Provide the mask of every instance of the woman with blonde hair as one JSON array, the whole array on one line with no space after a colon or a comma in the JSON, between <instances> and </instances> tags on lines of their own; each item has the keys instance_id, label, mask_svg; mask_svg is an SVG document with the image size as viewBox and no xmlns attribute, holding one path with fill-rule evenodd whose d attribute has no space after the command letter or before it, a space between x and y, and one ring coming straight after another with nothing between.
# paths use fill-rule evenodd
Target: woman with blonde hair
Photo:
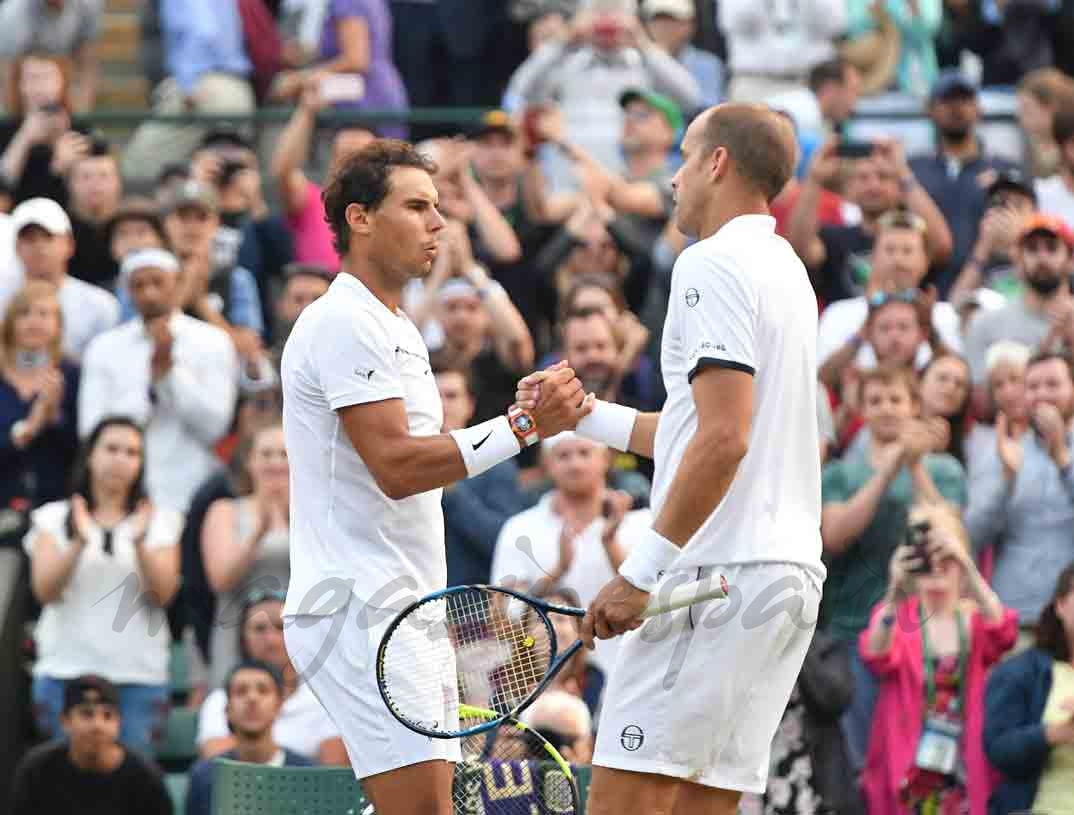
<instances>
[{"instance_id":1,"label":"woman with blonde hair","mask_svg":"<svg viewBox=\"0 0 1074 815\"><path fill-rule=\"evenodd\" d=\"M867 809L873 815L918 813L986 815L992 779L982 744L986 671L1017 641L1017 612L1003 607L974 564L968 536L956 508L940 502L916 505L910 512L907 542L896 549L890 563L888 589L873 611L870 626L859 637L859 651L880 684L862 782Z\"/></svg>"},{"instance_id":2,"label":"woman with blonde hair","mask_svg":"<svg viewBox=\"0 0 1074 815\"><path fill-rule=\"evenodd\" d=\"M0 324L0 471L5 475L0 481L0 540L21 533L29 510L67 495L66 488L78 448L76 407L79 378L79 366L61 357L62 315L56 287L44 281L30 281L10 302Z\"/></svg>"}]
</instances>

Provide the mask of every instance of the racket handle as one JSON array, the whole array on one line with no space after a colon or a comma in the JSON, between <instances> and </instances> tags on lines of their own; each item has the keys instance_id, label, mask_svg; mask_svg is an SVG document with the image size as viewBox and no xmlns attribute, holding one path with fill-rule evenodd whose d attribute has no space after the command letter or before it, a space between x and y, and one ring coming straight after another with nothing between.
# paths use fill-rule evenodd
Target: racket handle
<instances>
[{"instance_id":1,"label":"racket handle","mask_svg":"<svg viewBox=\"0 0 1074 815\"><path fill-rule=\"evenodd\" d=\"M685 584L672 590L669 595L661 597L654 597L647 608L642 613L642 617L647 618L713 599L726 599L729 589L725 576L719 575L719 587L714 587L706 581L696 581Z\"/></svg>"}]
</instances>

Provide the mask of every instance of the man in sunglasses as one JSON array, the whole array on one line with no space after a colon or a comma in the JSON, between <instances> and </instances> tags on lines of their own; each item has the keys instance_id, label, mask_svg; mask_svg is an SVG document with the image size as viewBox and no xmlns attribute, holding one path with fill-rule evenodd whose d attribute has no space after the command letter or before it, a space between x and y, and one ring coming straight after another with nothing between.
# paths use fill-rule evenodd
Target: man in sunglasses
<instances>
[{"instance_id":1,"label":"man in sunglasses","mask_svg":"<svg viewBox=\"0 0 1074 815\"><path fill-rule=\"evenodd\" d=\"M934 335L948 348L957 351L961 348L958 315L948 302L935 302L935 294L924 295L918 290L929 269L925 221L914 213L895 209L878 219L876 238L872 256L872 266L865 295L830 304L821 316L818 335L818 362L822 369L843 369L853 361L861 370L876 367L877 356L866 335L870 306L876 307L891 299L918 304L929 312ZM928 342L922 341L913 360L915 367L922 368L931 358L932 348Z\"/></svg>"}]
</instances>

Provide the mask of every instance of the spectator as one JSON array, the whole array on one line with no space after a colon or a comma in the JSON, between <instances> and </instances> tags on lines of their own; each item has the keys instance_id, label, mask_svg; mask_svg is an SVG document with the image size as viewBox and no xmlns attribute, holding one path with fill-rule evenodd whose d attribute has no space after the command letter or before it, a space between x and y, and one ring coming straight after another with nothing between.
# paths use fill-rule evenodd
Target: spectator
<instances>
[{"instance_id":1,"label":"spectator","mask_svg":"<svg viewBox=\"0 0 1074 815\"><path fill-rule=\"evenodd\" d=\"M143 431L129 419L112 416L99 422L88 436L71 498L46 504L33 512L24 547L30 557L32 590L44 610L35 632L38 656L34 666L33 695L40 731L47 736L59 735L64 682L89 672L104 675L119 686L118 706L122 717L122 742L131 749L148 751L167 711L170 639L163 627L165 608L178 589L181 515L155 506L146 499L144 476L146 462Z\"/></svg>"},{"instance_id":2,"label":"spectator","mask_svg":"<svg viewBox=\"0 0 1074 815\"><path fill-rule=\"evenodd\" d=\"M907 529L907 517L911 504L945 500L962 506L967 501L963 468L951 456L929 452L938 446L934 427L916 418L920 411L913 374L907 369L880 368L860 375L861 411L871 438L867 449L830 462L823 471L822 537L829 565L824 612L830 634L840 641L853 642L868 625L869 611L884 592L884 570ZM851 654L855 686L854 701L842 720L853 769L860 770L864 759L876 686L857 654Z\"/></svg>"},{"instance_id":3,"label":"spectator","mask_svg":"<svg viewBox=\"0 0 1074 815\"><path fill-rule=\"evenodd\" d=\"M635 402L628 395L621 393L626 371L621 368L615 333L615 324L610 321L605 310L578 309L567 312L561 324L561 333L563 341L563 358L567 359L576 372L586 392L596 394L598 398L622 404L627 404L645 411L646 405Z\"/></svg>"},{"instance_id":4,"label":"spectator","mask_svg":"<svg viewBox=\"0 0 1074 815\"><path fill-rule=\"evenodd\" d=\"M289 473L282 427L276 425L262 429L253 435L246 463L250 489L248 495L233 499L220 499L210 506L204 521L201 537L201 554L210 587L216 595L218 623L214 629L210 646L211 686L221 687L227 671L236 661L239 636L232 626L218 624L235 619L239 605L255 585L273 584L272 589L285 589L290 573L288 537L289 509Z\"/></svg>"},{"instance_id":5,"label":"spectator","mask_svg":"<svg viewBox=\"0 0 1074 815\"><path fill-rule=\"evenodd\" d=\"M594 721L599 713L601 698L606 679L604 672L597 666L590 652L581 648L554 677L549 690L562 691L582 699L585 703ZM563 615L552 615L551 620L558 642L573 641L578 635L578 623ZM578 595L574 590L559 585L551 588L542 598L550 603L576 607L581 605ZM544 625L534 620L528 624Z\"/></svg>"},{"instance_id":6,"label":"spectator","mask_svg":"<svg viewBox=\"0 0 1074 815\"><path fill-rule=\"evenodd\" d=\"M946 265L934 272L929 280L937 286L941 298L946 298L976 241L986 202L986 193L990 176L1017 168L1011 162L986 152L976 130L981 115L976 85L956 71L943 71L936 79L929 94L928 113L936 131L938 143L935 153L910 158L910 166L917 179L946 216L954 241L953 251Z\"/></svg>"},{"instance_id":7,"label":"spectator","mask_svg":"<svg viewBox=\"0 0 1074 815\"><path fill-rule=\"evenodd\" d=\"M1035 70L1022 77L1018 84L1018 123L1028 142L1027 166L1035 178L1045 178L1060 172L1061 166L1060 150L1054 134L1055 116L1059 110L1074 109L1074 80L1056 68L1049 67Z\"/></svg>"},{"instance_id":8,"label":"spectator","mask_svg":"<svg viewBox=\"0 0 1074 815\"><path fill-rule=\"evenodd\" d=\"M875 351L865 345L862 329L868 321L870 304L879 305L890 299L901 299L914 302L922 312L919 319L931 313L931 330L926 341L920 344L914 361L915 367L922 368L931 356L934 345L941 343L954 351L960 348L959 326L957 314L949 303L934 303L934 293L923 297L917 293L928 269L924 222L911 213L895 211L879 219L876 229L876 242L873 251L873 267L868 279L868 295L838 301L828 306L821 315L818 337L818 360L822 367L838 371L849 362L855 361L859 370L875 365Z\"/></svg>"},{"instance_id":9,"label":"spectator","mask_svg":"<svg viewBox=\"0 0 1074 815\"><path fill-rule=\"evenodd\" d=\"M324 266L334 273L339 267L339 257L333 244L331 232L324 218L321 187L307 177L302 168L306 162L317 124L317 115L325 105L319 82L310 81L304 88L297 106L279 140L271 161L271 174L278 186L287 225L291 232L296 262ZM331 164L336 165L343 156L361 149L374 138L372 133L364 128L344 124L333 136Z\"/></svg>"},{"instance_id":10,"label":"spectator","mask_svg":"<svg viewBox=\"0 0 1074 815\"><path fill-rule=\"evenodd\" d=\"M288 657L284 644L282 626L283 591L256 590L246 597L237 620L237 628L240 633L239 662L258 661L272 666L282 677L283 697L281 706L272 727L272 738L282 747L319 764L347 765L347 755L337 731L324 709L305 683L300 681ZM209 759L235 749L238 744L235 733L228 725L228 687L226 683L208 693L199 712L197 740L199 755L204 759ZM224 620L222 624L231 625L231 620Z\"/></svg>"},{"instance_id":11,"label":"spectator","mask_svg":"<svg viewBox=\"0 0 1074 815\"><path fill-rule=\"evenodd\" d=\"M933 356L920 375L921 415L926 420L939 418L945 420L948 431L948 442L943 450L965 466L967 462L967 443L972 424L970 416L971 392L971 377L968 362L956 353L943 352Z\"/></svg>"},{"instance_id":12,"label":"spectator","mask_svg":"<svg viewBox=\"0 0 1074 815\"><path fill-rule=\"evenodd\" d=\"M333 278L333 274L326 268L312 264L291 263L284 267L284 284L275 304L275 319L272 334L275 341L269 353L277 370L284 346L292 328L302 310L326 292Z\"/></svg>"},{"instance_id":13,"label":"spectator","mask_svg":"<svg viewBox=\"0 0 1074 815\"><path fill-rule=\"evenodd\" d=\"M41 52L30 52L17 60L10 69L6 110L11 119L0 128L0 171L13 189L16 203L35 197L48 197L64 203L66 194L64 177L72 162L85 147L87 143L80 125L74 124L71 117L70 63L62 58Z\"/></svg>"},{"instance_id":14,"label":"spectator","mask_svg":"<svg viewBox=\"0 0 1074 815\"><path fill-rule=\"evenodd\" d=\"M551 689L538 697L534 703L523 712L521 719L525 724L542 735L559 751L565 760L577 766L587 766L592 760L594 741L592 716L584 701L575 695L561 689Z\"/></svg>"},{"instance_id":15,"label":"spectator","mask_svg":"<svg viewBox=\"0 0 1074 815\"><path fill-rule=\"evenodd\" d=\"M719 25L727 40L732 78L729 90L730 100L763 102L781 93L795 91L806 84L808 72L815 64L835 57L834 40L845 33L848 21L846 3L829 0L814 0L795 6L788 4L769 8L746 0L722 0L717 8Z\"/></svg>"},{"instance_id":16,"label":"spectator","mask_svg":"<svg viewBox=\"0 0 1074 815\"><path fill-rule=\"evenodd\" d=\"M576 591L584 608L601 587L618 569L636 535L651 519L648 510L629 511L633 500L625 493L609 490L606 485L611 459L610 451L602 445L569 432L542 441L541 459L555 489L543 497L537 505L507 520L496 543L492 564L492 583L521 583L539 595L554 586L568 587ZM615 641L602 640L594 653L595 663L606 672L614 663Z\"/></svg>"},{"instance_id":17,"label":"spectator","mask_svg":"<svg viewBox=\"0 0 1074 815\"><path fill-rule=\"evenodd\" d=\"M1074 254L1074 233L1058 218L1035 214L1022 223L1014 256L1019 278L1024 285L1021 294L999 309L979 314L970 324L966 340L966 352L976 385L982 385L985 378L985 354L990 346L1001 340L1014 340L1033 348L1039 347L1054 330L1070 345L1074 339L1070 317L1074 315L1074 301L1070 286L1071 259Z\"/></svg>"},{"instance_id":18,"label":"spectator","mask_svg":"<svg viewBox=\"0 0 1074 815\"><path fill-rule=\"evenodd\" d=\"M274 738L274 727L280 714L284 695L284 681L278 669L272 665L261 661L244 660L232 668L226 679L227 709L227 722L235 738L236 747L223 753L220 757L247 763L277 767L306 767L314 764L308 758L279 745ZM212 759L203 759L192 766L186 806L186 815L211 815L214 768Z\"/></svg>"},{"instance_id":19,"label":"spectator","mask_svg":"<svg viewBox=\"0 0 1074 815\"><path fill-rule=\"evenodd\" d=\"M796 815L804 809L816 812L849 813L863 812L856 783L849 783L845 741L839 728L839 718L852 700L853 689L848 650L845 643L832 639L824 630L817 630L773 741L772 752L774 764L769 772L765 794L759 795L744 794L739 807L742 815Z\"/></svg>"},{"instance_id":20,"label":"spectator","mask_svg":"<svg viewBox=\"0 0 1074 815\"><path fill-rule=\"evenodd\" d=\"M895 815L907 812L967 812L973 815L986 815L992 780L982 741L986 673L1017 640L1017 614L1005 608L974 565L969 538L959 519L958 509L932 502L912 509L910 520L923 539L921 550L912 541L897 548L890 561L887 590L873 612L869 629L861 633L859 648L863 659L880 684L862 784L869 815ZM925 750L930 737L939 750Z\"/></svg>"},{"instance_id":21,"label":"spectator","mask_svg":"<svg viewBox=\"0 0 1074 815\"><path fill-rule=\"evenodd\" d=\"M366 110L406 112L408 105L407 92L392 56L392 19L386 0L328 0L325 7L323 29L315 63L301 70L281 72L274 81L271 95L273 99L291 101L298 99L310 78L323 84L358 78L353 92L335 103L338 111L359 112ZM408 131L405 119L376 128L381 136L393 138L406 138Z\"/></svg>"},{"instance_id":22,"label":"spectator","mask_svg":"<svg viewBox=\"0 0 1074 815\"><path fill-rule=\"evenodd\" d=\"M99 73L97 47L101 7L92 0L16 0L0 7L0 57L7 60L16 59L32 52L39 52L60 55L71 61L76 84L72 94L72 109L79 114L92 111L95 105Z\"/></svg>"},{"instance_id":23,"label":"spectator","mask_svg":"<svg viewBox=\"0 0 1074 815\"><path fill-rule=\"evenodd\" d=\"M213 2L209 0L160 0L160 18L167 78L154 89L154 114L173 115L189 112L243 116L254 111L255 99L250 79L252 67L244 46L242 21L237 2ZM198 125L178 125L151 121L143 124L134 132L124 151L123 175L128 178L143 181L155 178L167 162L190 156L205 134L205 127Z\"/></svg>"},{"instance_id":24,"label":"spectator","mask_svg":"<svg viewBox=\"0 0 1074 815\"><path fill-rule=\"evenodd\" d=\"M212 447L227 431L234 411L238 365L234 349L226 332L177 311L179 262L164 250L143 250L129 254L121 267L120 283L127 288L139 317L99 336L86 352L79 398L79 432L84 435L105 415L123 412L146 425L147 489L156 505L184 511L196 488L220 468Z\"/></svg>"},{"instance_id":25,"label":"spectator","mask_svg":"<svg viewBox=\"0 0 1074 815\"><path fill-rule=\"evenodd\" d=\"M991 800L991 812L1013 813L1017 811L1060 812L1069 805L1074 791L1066 768L1071 747L1074 743L1074 727L1070 707L1073 680L1071 664L1074 654L1074 565L1068 565L1059 573L1054 592L1040 614L1033 648L997 666L988 680L984 729L984 746L988 759L1004 775Z\"/></svg>"},{"instance_id":26,"label":"spectator","mask_svg":"<svg viewBox=\"0 0 1074 815\"><path fill-rule=\"evenodd\" d=\"M96 139L91 141L72 163L66 178L75 252L68 265L68 272L72 277L112 290L118 273L118 261L112 257L107 236L108 224L118 211L123 193L123 186L117 159L105 140Z\"/></svg>"},{"instance_id":27,"label":"spectator","mask_svg":"<svg viewBox=\"0 0 1074 815\"><path fill-rule=\"evenodd\" d=\"M682 110L693 112L701 106L701 92L688 70L652 42L636 16L637 0L587 0L571 21L567 38L545 44L522 64L512 79L507 91L508 98L517 99L523 108L547 104L555 99L563 114L565 138L607 167L614 169L622 165L615 148L623 117L619 104L621 94L632 88L660 93L668 97Z\"/></svg>"},{"instance_id":28,"label":"spectator","mask_svg":"<svg viewBox=\"0 0 1074 815\"><path fill-rule=\"evenodd\" d=\"M769 106L788 114L795 127L803 154L802 159L806 161L816 147L834 135L844 139L848 137L849 118L857 103L861 87L861 77L856 67L840 56L819 63L810 69L807 84L799 89L778 94L768 99Z\"/></svg>"},{"instance_id":29,"label":"spectator","mask_svg":"<svg viewBox=\"0 0 1074 815\"><path fill-rule=\"evenodd\" d=\"M519 464L513 459L508 459L472 479L463 480L445 488L442 500L445 524L447 561L447 586L490 583L492 557L497 538L505 521L527 508L529 503L519 488ZM476 402L470 377L466 371L459 369L442 369L435 372L444 412L443 432L448 433L468 426L473 415Z\"/></svg>"},{"instance_id":30,"label":"spectator","mask_svg":"<svg viewBox=\"0 0 1074 815\"><path fill-rule=\"evenodd\" d=\"M799 193L787 227L788 239L809 269L818 297L826 304L859 295L870 286L870 254L873 250L880 218L901 204L921 218L926 247L926 263L946 263L951 251L952 239L944 215L916 178L906 161L901 146L889 139L876 142L871 157L851 161L845 192L847 199L861 208L861 222L841 226L820 226L818 222L820 197L823 190L834 185L845 164L838 154L838 140L832 139L819 149L811 160L808 175Z\"/></svg>"},{"instance_id":31,"label":"spectator","mask_svg":"<svg viewBox=\"0 0 1074 815\"><path fill-rule=\"evenodd\" d=\"M983 286L1009 298L1016 296L1021 287L1013 257L1021 228L1027 218L1037 211L1037 193L1019 170L1008 170L998 174L987 190L986 207L972 251L949 294L952 303L964 298Z\"/></svg>"},{"instance_id":32,"label":"spectator","mask_svg":"<svg viewBox=\"0 0 1074 815\"><path fill-rule=\"evenodd\" d=\"M1002 412L1006 417L1008 432L1013 438L1020 438L1029 425L1025 396L1025 369L1033 353L1030 348L1020 343L1005 340L994 344L987 350L985 362L986 377L983 391L982 412L992 421ZM978 471L996 455L995 427L975 422L966 444L966 463L971 482L975 479Z\"/></svg>"},{"instance_id":33,"label":"spectator","mask_svg":"<svg viewBox=\"0 0 1074 815\"><path fill-rule=\"evenodd\" d=\"M16 238L16 252L29 280L43 280L56 286L63 313L63 352L75 360L81 357L89 344L96 336L113 328L119 321L120 309L117 299L105 290L68 275L67 268L75 250L71 221L58 202L44 198L34 198L21 203L11 215Z\"/></svg>"},{"instance_id":34,"label":"spectator","mask_svg":"<svg viewBox=\"0 0 1074 815\"><path fill-rule=\"evenodd\" d=\"M1068 226L1074 224L1074 101L1068 105L1061 107L1055 112L1052 123L1052 134L1057 150L1057 165L1055 174L1047 178L1036 180L1036 190L1041 212L1061 218Z\"/></svg>"},{"instance_id":35,"label":"spectator","mask_svg":"<svg viewBox=\"0 0 1074 815\"><path fill-rule=\"evenodd\" d=\"M122 723L120 695L111 683L96 676L82 676L68 682L63 690L61 719L66 739L41 745L23 757L14 772L11 815L77 812L86 815L172 815L172 804L158 771L146 760L117 740Z\"/></svg>"},{"instance_id":36,"label":"spectator","mask_svg":"<svg viewBox=\"0 0 1074 815\"><path fill-rule=\"evenodd\" d=\"M0 507L17 515L18 524L14 530L4 530L3 536L24 531L24 521L27 511L65 496L78 442L76 409L79 378L79 366L63 358L61 351L62 316L55 288L44 281L32 281L10 302L0 328L0 471L5 473L0 493Z\"/></svg>"},{"instance_id":37,"label":"spectator","mask_svg":"<svg viewBox=\"0 0 1074 815\"><path fill-rule=\"evenodd\" d=\"M881 4L872 3L865 0L854 0L848 4L847 32L851 39L885 26L884 16L889 17L899 35L899 50L894 87L903 93L919 98L925 97L937 75L937 60L934 42L939 31L943 12L943 0L887 0Z\"/></svg>"},{"instance_id":38,"label":"spectator","mask_svg":"<svg viewBox=\"0 0 1074 815\"><path fill-rule=\"evenodd\" d=\"M648 34L658 46L689 70L700 90L700 108L713 107L723 101L725 72L723 64L719 57L692 44L697 31L696 10L693 0L643 0Z\"/></svg>"},{"instance_id":39,"label":"spectator","mask_svg":"<svg viewBox=\"0 0 1074 815\"><path fill-rule=\"evenodd\" d=\"M1037 622L1036 617L1050 594L1052 577L1070 560L1070 545L1074 532L1074 475L1071 470L1071 426L1074 419L1074 375L1069 358L1055 353L1039 353L1028 362L1025 377L1026 406L1031 428L1017 437L1006 416L1000 413L996 421L996 454L977 473L965 522L977 549L995 543L996 550L992 584L1004 605L1018 610L1021 624L1028 629Z\"/></svg>"},{"instance_id":40,"label":"spectator","mask_svg":"<svg viewBox=\"0 0 1074 815\"><path fill-rule=\"evenodd\" d=\"M123 200L106 226L104 236L105 242L118 269L121 262L131 252L143 249L166 249L167 240L157 204L150 198L131 196ZM125 317L131 316L134 310L129 301L129 294L121 286L118 292Z\"/></svg>"}]
</instances>

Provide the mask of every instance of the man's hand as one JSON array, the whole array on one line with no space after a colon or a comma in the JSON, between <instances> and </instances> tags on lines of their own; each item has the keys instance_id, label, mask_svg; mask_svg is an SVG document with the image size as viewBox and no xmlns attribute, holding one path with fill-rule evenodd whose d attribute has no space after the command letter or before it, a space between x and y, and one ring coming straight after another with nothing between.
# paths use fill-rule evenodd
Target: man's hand
<instances>
[{"instance_id":1,"label":"man's hand","mask_svg":"<svg viewBox=\"0 0 1074 815\"><path fill-rule=\"evenodd\" d=\"M908 421L900 439L905 450L906 460L908 464L916 464L921 458L932 450L933 442L933 435L926 424L919 420Z\"/></svg>"},{"instance_id":2,"label":"man's hand","mask_svg":"<svg viewBox=\"0 0 1074 815\"><path fill-rule=\"evenodd\" d=\"M593 410L594 397L586 395L580 381L575 375L574 370L568 367L561 367L550 374L541 384L540 392L535 406L531 411L537 425L537 429L542 438L548 438L566 430L573 430L581 419Z\"/></svg>"},{"instance_id":3,"label":"man's hand","mask_svg":"<svg viewBox=\"0 0 1074 815\"><path fill-rule=\"evenodd\" d=\"M147 330L154 342L154 348L150 360L150 372L152 384L156 384L170 372L173 364L172 350L173 352L174 339L166 318L159 318L147 324Z\"/></svg>"},{"instance_id":4,"label":"man's hand","mask_svg":"<svg viewBox=\"0 0 1074 815\"><path fill-rule=\"evenodd\" d=\"M905 462L907 457L907 448L902 440L883 446L876 450L874 456L874 461L877 471L888 477L894 477Z\"/></svg>"},{"instance_id":5,"label":"man's hand","mask_svg":"<svg viewBox=\"0 0 1074 815\"><path fill-rule=\"evenodd\" d=\"M1015 437L1013 425L1005 413L1001 412L996 417L995 426L998 456L1003 465L1005 477L1010 481L1018 474L1024 461L1024 450L1020 439Z\"/></svg>"},{"instance_id":6,"label":"man's hand","mask_svg":"<svg viewBox=\"0 0 1074 815\"><path fill-rule=\"evenodd\" d=\"M887 138L881 138L874 141L874 155L881 167L889 174L893 176L903 183L914 180L914 175L907 160L903 146L898 140Z\"/></svg>"},{"instance_id":7,"label":"man's hand","mask_svg":"<svg viewBox=\"0 0 1074 815\"><path fill-rule=\"evenodd\" d=\"M838 139L833 138L826 142L817 150L810 163L808 173L809 179L821 187L830 189L835 185L842 168L842 161L838 154Z\"/></svg>"},{"instance_id":8,"label":"man's hand","mask_svg":"<svg viewBox=\"0 0 1074 815\"><path fill-rule=\"evenodd\" d=\"M643 621L640 616L650 602L650 594L636 588L620 575L616 576L604 586L590 605L581 627L580 638L588 649L592 650L595 646L594 639L607 639L640 627Z\"/></svg>"},{"instance_id":9,"label":"man's hand","mask_svg":"<svg viewBox=\"0 0 1074 815\"><path fill-rule=\"evenodd\" d=\"M1067 424L1059 410L1053 405L1049 403L1042 403L1034 410L1032 415L1033 423L1044 442L1050 456L1058 467L1065 468L1070 462L1070 454L1067 441Z\"/></svg>"},{"instance_id":10,"label":"man's hand","mask_svg":"<svg viewBox=\"0 0 1074 815\"><path fill-rule=\"evenodd\" d=\"M65 177L73 165L80 159L88 155L90 148L90 140L84 135L75 131L68 130L62 134L56 142L50 167L52 174Z\"/></svg>"},{"instance_id":11,"label":"man's hand","mask_svg":"<svg viewBox=\"0 0 1074 815\"><path fill-rule=\"evenodd\" d=\"M540 383L552 375L556 371L564 369L567 365L567 360L560 360L543 370L532 373L520 380L517 386L515 403L518 407L532 412L536 406L540 395Z\"/></svg>"}]
</instances>

